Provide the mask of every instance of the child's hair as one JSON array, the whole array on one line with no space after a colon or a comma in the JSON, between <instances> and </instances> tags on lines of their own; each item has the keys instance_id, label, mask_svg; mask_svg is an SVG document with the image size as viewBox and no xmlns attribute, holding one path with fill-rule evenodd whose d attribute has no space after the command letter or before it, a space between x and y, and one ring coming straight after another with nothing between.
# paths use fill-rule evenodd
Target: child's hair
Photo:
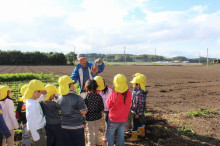
<instances>
[{"instance_id":1,"label":"child's hair","mask_svg":"<svg viewBox=\"0 0 220 146\"><path fill-rule=\"evenodd\" d=\"M98 87L97 83L94 79L90 79L86 81L85 85L86 91L91 91L96 92L97 87Z\"/></svg>"},{"instance_id":2,"label":"child's hair","mask_svg":"<svg viewBox=\"0 0 220 146\"><path fill-rule=\"evenodd\" d=\"M124 93L120 93L124 96L124 104L127 104L125 103L127 96L127 91L129 90L125 91ZM119 92L115 91L117 92L115 99L115 102L118 96ZM113 83L113 88L112 92L115 92L114 88L114 84Z\"/></svg>"},{"instance_id":3,"label":"child's hair","mask_svg":"<svg viewBox=\"0 0 220 146\"><path fill-rule=\"evenodd\" d=\"M127 91L129 90L125 91L125 92L121 94L124 96L124 105L127 97Z\"/></svg>"},{"instance_id":4,"label":"child's hair","mask_svg":"<svg viewBox=\"0 0 220 146\"><path fill-rule=\"evenodd\" d=\"M105 88L101 91L103 94L106 94L108 90L108 86L105 84L105 80L103 78Z\"/></svg>"}]
</instances>

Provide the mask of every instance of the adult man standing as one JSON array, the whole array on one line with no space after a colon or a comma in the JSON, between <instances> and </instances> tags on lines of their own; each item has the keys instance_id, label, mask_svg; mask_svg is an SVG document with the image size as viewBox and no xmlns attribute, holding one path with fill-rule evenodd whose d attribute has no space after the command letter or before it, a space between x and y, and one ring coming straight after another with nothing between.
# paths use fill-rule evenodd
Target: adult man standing
<instances>
[{"instance_id":1,"label":"adult man standing","mask_svg":"<svg viewBox=\"0 0 220 146\"><path fill-rule=\"evenodd\" d=\"M98 75L98 73L100 73L104 71L105 65L100 59L96 59L95 62L96 63L91 63L87 62L87 60L85 54L78 54L77 57L77 59L79 63L75 68L72 73L71 77L76 83L78 80L81 91L82 92L80 93L85 92L84 86L85 88L85 82L89 79L91 79Z\"/></svg>"}]
</instances>

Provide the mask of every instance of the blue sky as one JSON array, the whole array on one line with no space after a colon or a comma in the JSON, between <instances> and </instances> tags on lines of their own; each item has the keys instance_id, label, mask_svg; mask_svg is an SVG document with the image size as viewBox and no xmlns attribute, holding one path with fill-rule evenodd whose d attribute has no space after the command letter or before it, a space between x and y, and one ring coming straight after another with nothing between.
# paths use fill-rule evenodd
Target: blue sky
<instances>
[{"instance_id":1,"label":"blue sky","mask_svg":"<svg viewBox=\"0 0 220 146\"><path fill-rule=\"evenodd\" d=\"M0 0L0 50L7 50L33 51L52 52L60 52L67 53L74 50L74 45L76 53L101 53L105 54L122 53L125 45L126 53L135 54L154 54L157 48L157 55L161 55L166 57L183 56L190 58L196 58L200 56L206 56L206 51L209 47L209 57L220 58L220 1L216 0L180 0L176 1L172 0L18 0Z\"/></svg>"}]
</instances>

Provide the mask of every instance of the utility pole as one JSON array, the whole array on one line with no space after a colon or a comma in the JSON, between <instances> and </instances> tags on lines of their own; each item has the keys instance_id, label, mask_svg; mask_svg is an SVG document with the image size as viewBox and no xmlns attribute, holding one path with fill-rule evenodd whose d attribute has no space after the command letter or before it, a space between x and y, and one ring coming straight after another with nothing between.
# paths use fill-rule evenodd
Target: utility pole
<instances>
[{"instance_id":1,"label":"utility pole","mask_svg":"<svg viewBox=\"0 0 220 146\"><path fill-rule=\"evenodd\" d=\"M134 53L133 62L136 62L136 53ZM137 48L136 49L137 51Z\"/></svg>"},{"instance_id":2,"label":"utility pole","mask_svg":"<svg viewBox=\"0 0 220 146\"><path fill-rule=\"evenodd\" d=\"M106 64L108 61L108 54L106 54Z\"/></svg>"},{"instance_id":3,"label":"utility pole","mask_svg":"<svg viewBox=\"0 0 220 146\"><path fill-rule=\"evenodd\" d=\"M126 47L124 45L124 66L126 63L126 54L125 56L126 52Z\"/></svg>"},{"instance_id":4,"label":"utility pole","mask_svg":"<svg viewBox=\"0 0 220 146\"><path fill-rule=\"evenodd\" d=\"M76 55L75 50L75 44L74 46L74 52L75 56L74 54L73 61L74 59L74 66L75 64L75 59L76 61L75 55Z\"/></svg>"},{"instance_id":5,"label":"utility pole","mask_svg":"<svg viewBox=\"0 0 220 146\"><path fill-rule=\"evenodd\" d=\"M208 61L209 63L208 56L208 47L207 50L207 68L208 66Z\"/></svg>"}]
</instances>

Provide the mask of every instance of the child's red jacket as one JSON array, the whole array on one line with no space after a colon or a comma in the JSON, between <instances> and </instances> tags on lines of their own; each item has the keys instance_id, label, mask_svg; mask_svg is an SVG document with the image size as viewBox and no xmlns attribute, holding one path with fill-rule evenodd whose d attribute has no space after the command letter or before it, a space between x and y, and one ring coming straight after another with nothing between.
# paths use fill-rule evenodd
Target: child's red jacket
<instances>
[{"instance_id":1,"label":"child's red jacket","mask_svg":"<svg viewBox=\"0 0 220 146\"><path fill-rule=\"evenodd\" d=\"M129 113L131 105L131 100L132 94L130 90L127 90L127 97L124 103L124 97L122 93L119 93L115 91L110 94L106 102L106 106L109 110L109 120L111 120L113 122L126 122L128 118Z\"/></svg>"}]
</instances>

